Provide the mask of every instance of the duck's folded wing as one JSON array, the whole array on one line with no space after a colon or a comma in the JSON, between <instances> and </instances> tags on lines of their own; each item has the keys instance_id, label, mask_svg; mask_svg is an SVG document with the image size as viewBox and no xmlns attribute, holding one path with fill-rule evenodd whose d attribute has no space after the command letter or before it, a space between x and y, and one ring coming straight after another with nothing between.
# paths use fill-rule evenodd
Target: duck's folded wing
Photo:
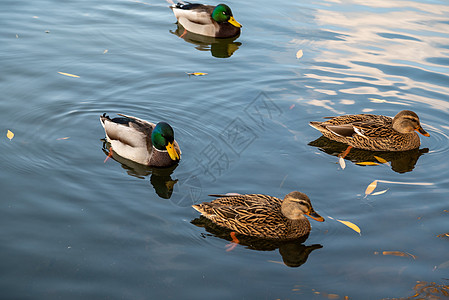
<instances>
[{"instance_id":1,"label":"duck's folded wing","mask_svg":"<svg viewBox=\"0 0 449 300\"><path fill-rule=\"evenodd\" d=\"M136 126L134 122L122 123L117 123L110 120L105 120L104 125L105 130L106 134L110 141L118 141L126 145L133 147L146 147L147 143L148 131L144 127Z\"/></svg>"},{"instance_id":2,"label":"duck's folded wing","mask_svg":"<svg viewBox=\"0 0 449 300\"><path fill-rule=\"evenodd\" d=\"M211 23L211 15L213 10L213 6L198 4L191 4L179 5L172 7L172 9L174 14L177 19L184 18L192 22L200 24L207 24Z\"/></svg>"},{"instance_id":3,"label":"duck's folded wing","mask_svg":"<svg viewBox=\"0 0 449 300\"><path fill-rule=\"evenodd\" d=\"M345 137L352 137L355 132L354 126L351 124L345 124L341 125L327 125L325 126L326 128L327 129L333 133L338 136Z\"/></svg>"}]
</instances>

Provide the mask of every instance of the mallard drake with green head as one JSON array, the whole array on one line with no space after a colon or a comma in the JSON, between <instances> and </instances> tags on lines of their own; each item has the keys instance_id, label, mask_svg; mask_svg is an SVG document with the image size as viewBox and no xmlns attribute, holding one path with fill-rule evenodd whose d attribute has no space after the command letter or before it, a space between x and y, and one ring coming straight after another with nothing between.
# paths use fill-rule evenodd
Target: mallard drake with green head
<instances>
[{"instance_id":1,"label":"mallard drake with green head","mask_svg":"<svg viewBox=\"0 0 449 300\"><path fill-rule=\"evenodd\" d=\"M303 193L295 191L286 195L283 200L275 197L260 194L234 195L210 195L218 198L210 202L205 202L191 206L204 216L216 224L234 231L241 234L262 238L287 240L292 239L296 239L309 234L311 228L310 224L305 215L307 215L320 222L324 222L324 218L317 214L312 207L309 197Z\"/></svg>"},{"instance_id":2,"label":"mallard drake with green head","mask_svg":"<svg viewBox=\"0 0 449 300\"><path fill-rule=\"evenodd\" d=\"M188 3L177 3L170 6L179 23L188 31L205 36L221 38L229 38L240 34L240 28L243 26L234 19L231 9L225 4L220 4L216 6Z\"/></svg>"},{"instance_id":3,"label":"mallard drake with green head","mask_svg":"<svg viewBox=\"0 0 449 300\"><path fill-rule=\"evenodd\" d=\"M314 128L318 130L326 137L333 140L347 144L351 147L373 151L403 151L415 149L420 146L420 139L416 131L425 136L430 136L422 127L418 115L412 111L408 110L403 110L397 114L394 118L380 115L366 114L346 115L330 118L326 121L322 122L310 122L309 124Z\"/></svg>"},{"instance_id":4,"label":"mallard drake with green head","mask_svg":"<svg viewBox=\"0 0 449 300\"><path fill-rule=\"evenodd\" d=\"M155 124L135 117L119 114L121 117L111 119L104 113L100 118L101 123L104 128L107 140L111 145L112 151L125 158L143 165L158 167L166 167L171 166L179 162L181 153L178 143L174 139L174 132L171 126L165 122L161 122Z\"/></svg>"}]
</instances>

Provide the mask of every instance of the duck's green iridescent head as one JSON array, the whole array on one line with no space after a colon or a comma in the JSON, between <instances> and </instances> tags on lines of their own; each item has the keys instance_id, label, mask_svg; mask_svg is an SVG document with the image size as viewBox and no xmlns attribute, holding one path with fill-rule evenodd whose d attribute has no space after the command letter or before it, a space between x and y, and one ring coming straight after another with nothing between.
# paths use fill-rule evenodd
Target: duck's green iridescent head
<instances>
[{"instance_id":1,"label":"duck's green iridescent head","mask_svg":"<svg viewBox=\"0 0 449 300\"><path fill-rule=\"evenodd\" d=\"M152 131L151 138L152 143L155 148L162 151L167 151L169 155L172 160L180 160L179 156L174 146L174 132L172 128L168 123L164 122L159 122Z\"/></svg>"},{"instance_id":2,"label":"duck's green iridescent head","mask_svg":"<svg viewBox=\"0 0 449 300\"><path fill-rule=\"evenodd\" d=\"M211 15L212 19L219 23L228 22L232 25L239 28L243 26L235 20L232 13L231 9L225 4L220 4L216 6Z\"/></svg>"}]
</instances>

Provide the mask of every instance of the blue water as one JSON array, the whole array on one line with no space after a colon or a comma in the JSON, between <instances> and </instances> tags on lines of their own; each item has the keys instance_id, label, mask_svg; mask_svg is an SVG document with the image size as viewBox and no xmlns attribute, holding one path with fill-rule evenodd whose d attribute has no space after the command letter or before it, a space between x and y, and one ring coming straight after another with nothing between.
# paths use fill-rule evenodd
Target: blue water
<instances>
[{"instance_id":1,"label":"blue water","mask_svg":"<svg viewBox=\"0 0 449 300\"><path fill-rule=\"evenodd\" d=\"M189 36L179 39L173 14L165 1L35 1L2 1L0 5L0 89L3 94L0 104L0 162L1 294L4 299L231 299L368 299L410 297L432 283L443 289L449 277L448 233L449 151L449 4L444 1L352 1L260 2L256 3L227 2L243 27L240 37L220 42ZM229 236L191 222L200 216L190 205L209 200L208 193L262 193L280 197L295 189L308 194L316 211L327 220L323 223L312 221L312 233L302 244L261 245L254 241L244 242L228 252ZM309 145L321 136L307 122L338 114L371 113L393 116L402 109L415 110L430 138L423 137L419 152L391 158L390 165L360 166L355 163L367 157L348 157L344 170L338 163L338 150ZM165 120L172 125L183 153L180 165L171 170L152 170L106 158L103 147L104 132L98 117L105 112L109 114L124 113L154 122ZM367 185L380 179L375 192L387 190L384 194L364 196ZM361 235L336 220L350 221L360 227ZM6 137L7 129L16 134L11 141ZM205 72L206 76L187 76L192 72ZM304 55L296 59L297 50L302 50ZM57 72L78 75L71 78Z\"/></svg>"}]
</instances>

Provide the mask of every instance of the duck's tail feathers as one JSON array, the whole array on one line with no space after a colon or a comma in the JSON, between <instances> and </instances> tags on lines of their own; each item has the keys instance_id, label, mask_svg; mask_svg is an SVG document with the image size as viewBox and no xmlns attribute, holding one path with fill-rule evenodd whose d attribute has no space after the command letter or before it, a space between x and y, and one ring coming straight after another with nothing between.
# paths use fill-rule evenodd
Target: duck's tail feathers
<instances>
[{"instance_id":1,"label":"duck's tail feathers","mask_svg":"<svg viewBox=\"0 0 449 300\"><path fill-rule=\"evenodd\" d=\"M100 116L100 120L103 127L105 127L105 120L111 120L109 116L105 113L104 114Z\"/></svg>"},{"instance_id":2,"label":"duck's tail feathers","mask_svg":"<svg viewBox=\"0 0 449 300\"><path fill-rule=\"evenodd\" d=\"M321 125L322 122L312 121L313 122L309 122L309 125L314 128L320 131L324 130L323 129L323 127Z\"/></svg>"}]
</instances>

